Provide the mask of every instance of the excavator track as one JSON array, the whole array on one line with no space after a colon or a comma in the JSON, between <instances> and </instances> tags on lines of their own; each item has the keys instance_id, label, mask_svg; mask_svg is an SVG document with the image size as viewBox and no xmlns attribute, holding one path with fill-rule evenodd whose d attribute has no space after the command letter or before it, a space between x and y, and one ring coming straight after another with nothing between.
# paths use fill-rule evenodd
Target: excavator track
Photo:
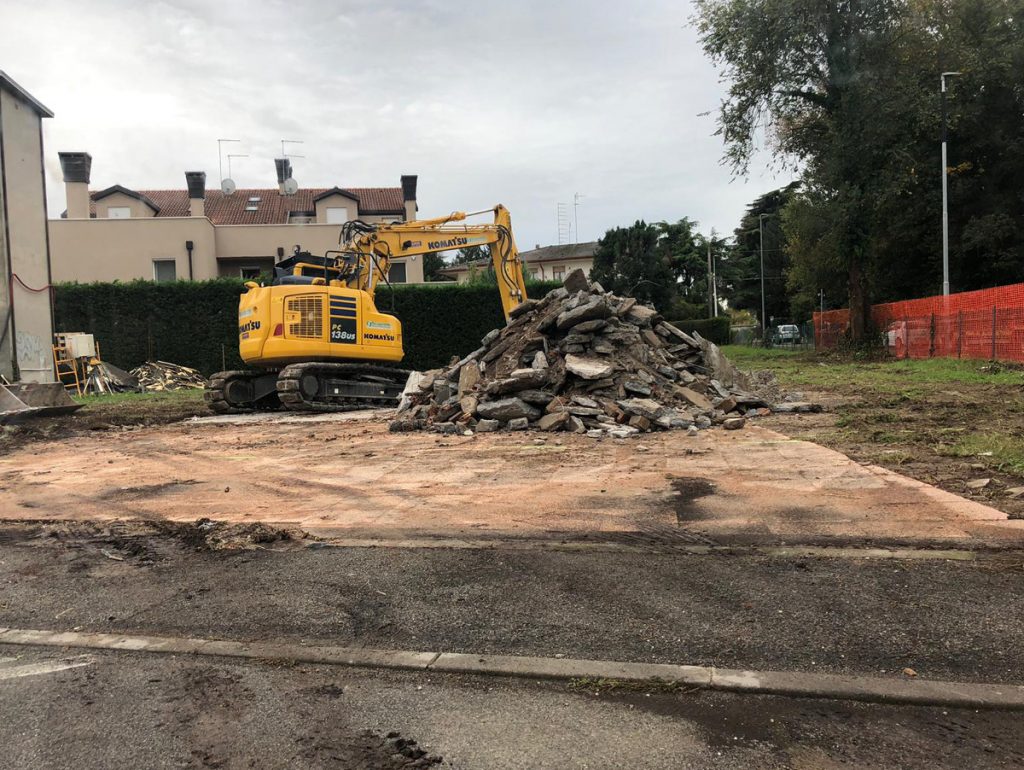
<instances>
[{"instance_id":1,"label":"excavator track","mask_svg":"<svg viewBox=\"0 0 1024 770\"><path fill-rule=\"evenodd\" d=\"M291 364L281 370L277 379L277 395L284 408L294 411L315 412L338 412L395 406L398 401L409 375L407 370L369 364L343 363L311 363Z\"/></svg>"},{"instance_id":2,"label":"excavator track","mask_svg":"<svg viewBox=\"0 0 1024 770\"><path fill-rule=\"evenodd\" d=\"M229 395L239 383L246 382L257 376L255 372L233 370L214 373L210 378L204 392L204 400L209 408L217 414L230 414L247 413L256 411L255 403L231 399Z\"/></svg>"}]
</instances>

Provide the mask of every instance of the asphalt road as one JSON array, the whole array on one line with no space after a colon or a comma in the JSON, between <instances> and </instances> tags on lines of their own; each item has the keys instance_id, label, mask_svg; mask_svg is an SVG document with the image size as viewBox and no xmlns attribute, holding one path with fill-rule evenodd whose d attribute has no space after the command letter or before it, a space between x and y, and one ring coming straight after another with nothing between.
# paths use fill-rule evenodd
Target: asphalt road
<instances>
[{"instance_id":1,"label":"asphalt road","mask_svg":"<svg viewBox=\"0 0 1024 770\"><path fill-rule=\"evenodd\" d=\"M781 670L824 671L899 676L907 666L923 678L1019 683L1024 665L1024 575L1019 556L1008 555L975 563L848 560L727 555L697 556L674 553L592 553L422 549L314 548L278 542L256 551L193 551L172 539L77 538L18 527L0 530L0 625L25 628L141 633L250 640L304 641L385 648L575 657Z\"/></svg>"},{"instance_id":2,"label":"asphalt road","mask_svg":"<svg viewBox=\"0 0 1024 770\"><path fill-rule=\"evenodd\" d=\"M375 770L435 767L489 770L533 768L839 768L911 768L1020 767L1024 762L1024 740L1018 713L872 705L710 693L609 692L586 687L419 673L402 674L316 666L269 666L254 662L118 653L71 654L57 650L0 645L0 738L6 766L42 768L335 768ZM387 734L417 742L400 755Z\"/></svg>"}]
</instances>

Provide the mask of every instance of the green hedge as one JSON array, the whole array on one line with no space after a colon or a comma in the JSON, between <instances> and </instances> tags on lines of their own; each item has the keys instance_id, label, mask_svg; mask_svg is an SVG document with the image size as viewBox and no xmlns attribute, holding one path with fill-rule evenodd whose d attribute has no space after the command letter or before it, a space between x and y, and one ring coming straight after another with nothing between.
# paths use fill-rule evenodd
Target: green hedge
<instances>
[{"instance_id":1,"label":"green hedge","mask_svg":"<svg viewBox=\"0 0 1024 770\"><path fill-rule=\"evenodd\" d=\"M244 366L238 355L238 297L244 290L243 283L233 278L202 282L155 282L60 284L54 293L57 330L93 333L100 345L103 359L128 370L147 360L165 360L198 369L205 374ZM479 346L479 340L490 330L504 323L498 292L494 286L470 286L438 283L395 287L393 309L403 324L405 355L402 367L424 370L446 364L452 356L462 356ZM392 312L392 291L385 287L377 291L377 307L383 312ZM559 284L555 282L528 283L528 295L538 298Z\"/></svg>"},{"instance_id":2,"label":"green hedge","mask_svg":"<svg viewBox=\"0 0 1024 770\"><path fill-rule=\"evenodd\" d=\"M687 333L696 332L706 339L720 345L730 344L730 320L727 316L717 318L693 319L686 320L670 321L674 326Z\"/></svg>"}]
</instances>

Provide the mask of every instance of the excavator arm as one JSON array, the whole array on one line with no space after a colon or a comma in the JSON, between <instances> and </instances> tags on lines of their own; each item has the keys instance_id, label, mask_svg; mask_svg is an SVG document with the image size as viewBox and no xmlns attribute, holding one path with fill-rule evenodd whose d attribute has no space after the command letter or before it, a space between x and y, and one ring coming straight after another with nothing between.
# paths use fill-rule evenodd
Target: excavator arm
<instances>
[{"instance_id":1,"label":"excavator arm","mask_svg":"<svg viewBox=\"0 0 1024 770\"><path fill-rule=\"evenodd\" d=\"M491 209L473 213L455 212L445 217L402 223L372 225L357 221L346 223L342 230L343 243L338 253L339 278L348 287L368 292L372 297L378 283L386 278L392 259L473 246L489 246L506 321L511 311L527 299L522 262L515 244L508 210L500 204ZM467 217L493 210L494 222L489 224L461 224Z\"/></svg>"}]
</instances>

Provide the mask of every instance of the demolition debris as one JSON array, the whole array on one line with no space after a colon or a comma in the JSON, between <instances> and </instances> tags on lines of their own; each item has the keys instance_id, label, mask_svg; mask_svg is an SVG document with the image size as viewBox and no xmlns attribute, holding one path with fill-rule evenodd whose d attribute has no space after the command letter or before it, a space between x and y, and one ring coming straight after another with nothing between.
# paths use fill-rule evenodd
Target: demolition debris
<instances>
[{"instance_id":1,"label":"demolition debris","mask_svg":"<svg viewBox=\"0 0 1024 770\"><path fill-rule=\"evenodd\" d=\"M720 423L727 429L742 428L747 417L770 413L769 403L755 392L755 383L734 367L714 344L696 334L687 334L635 299L613 295L575 269L561 286L539 300L528 300L511 311L509 325L486 334L479 349L445 369L411 375L391 431L430 429L443 433L487 432L499 430L567 431L620 438L654 430L685 429L693 432Z\"/></svg>"},{"instance_id":2,"label":"demolition debris","mask_svg":"<svg viewBox=\"0 0 1024 770\"><path fill-rule=\"evenodd\" d=\"M131 374L146 391L164 391L188 389L200 389L206 386L207 381L199 371L191 368L162 361L149 361L132 370Z\"/></svg>"}]
</instances>

